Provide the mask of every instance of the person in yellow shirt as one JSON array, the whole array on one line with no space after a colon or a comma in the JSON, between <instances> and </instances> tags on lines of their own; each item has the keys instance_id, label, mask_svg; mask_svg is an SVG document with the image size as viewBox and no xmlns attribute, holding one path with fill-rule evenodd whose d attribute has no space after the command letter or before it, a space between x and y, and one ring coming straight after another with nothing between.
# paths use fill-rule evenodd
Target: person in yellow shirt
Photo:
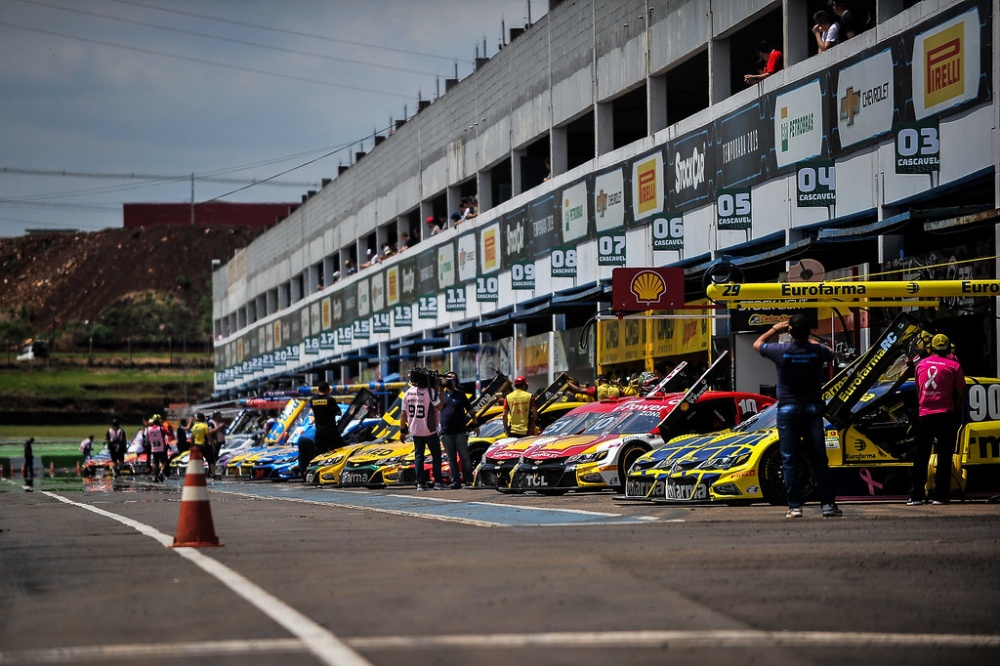
<instances>
[{"instance_id":1,"label":"person in yellow shirt","mask_svg":"<svg viewBox=\"0 0 1000 666\"><path fill-rule=\"evenodd\" d=\"M209 434L210 430L204 413L196 413L196 421L191 427L190 433L191 443L191 447L198 447L203 453L209 444Z\"/></svg>"},{"instance_id":2,"label":"person in yellow shirt","mask_svg":"<svg viewBox=\"0 0 1000 666\"><path fill-rule=\"evenodd\" d=\"M508 437L522 437L535 434L535 427L537 419L537 411L534 397L528 390L528 384L525 376L517 376L514 381L514 390L509 393L504 400L503 417L504 430Z\"/></svg>"}]
</instances>

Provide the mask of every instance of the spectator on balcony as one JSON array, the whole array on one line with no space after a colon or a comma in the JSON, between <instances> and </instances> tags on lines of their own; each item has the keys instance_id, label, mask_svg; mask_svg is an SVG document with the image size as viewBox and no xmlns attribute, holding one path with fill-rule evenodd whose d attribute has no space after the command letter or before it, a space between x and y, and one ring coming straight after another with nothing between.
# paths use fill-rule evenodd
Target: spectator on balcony
<instances>
[{"instance_id":1,"label":"spectator on balcony","mask_svg":"<svg viewBox=\"0 0 1000 666\"><path fill-rule=\"evenodd\" d=\"M442 231L442 227L438 223L435 217L433 215L426 218L426 223L428 230L429 236L434 236L438 234Z\"/></svg>"},{"instance_id":2,"label":"spectator on balcony","mask_svg":"<svg viewBox=\"0 0 1000 666\"><path fill-rule=\"evenodd\" d=\"M766 40L761 40L757 46L758 57L762 65L757 74L748 74L744 76L744 80L747 85L751 85L760 81L783 69L783 55L781 51L771 46Z\"/></svg>"},{"instance_id":3,"label":"spectator on balcony","mask_svg":"<svg viewBox=\"0 0 1000 666\"><path fill-rule=\"evenodd\" d=\"M832 11L837 17L837 23L839 26L838 34L840 41L844 41L855 36L857 32L856 24L854 16L847 3L840 0L829 0L828 4Z\"/></svg>"},{"instance_id":4,"label":"spectator on balcony","mask_svg":"<svg viewBox=\"0 0 1000 666\"><path fill-rule=\"evenodd\" d=\"M811 30L815 38L819 52L821 53L836 45L840 41L839 36L840 25L833 20L829 13L824 10L819 10L813 16L815 23Z\"/></svg>"}]
</instances>

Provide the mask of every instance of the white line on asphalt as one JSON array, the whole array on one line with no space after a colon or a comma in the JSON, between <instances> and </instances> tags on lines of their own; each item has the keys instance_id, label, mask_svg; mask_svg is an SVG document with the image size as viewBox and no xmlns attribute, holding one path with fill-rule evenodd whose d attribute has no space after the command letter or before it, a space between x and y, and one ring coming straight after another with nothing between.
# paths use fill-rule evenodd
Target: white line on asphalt
<instances>
[{"instance_id":1,"label":"white line on asphalt","mask_svg":"<svg viewBox=\"0 0 1000 666\"><path fill-rule=\"evenodd\" d=\"M706 631L555 632L536 634L511 634L416 636L384 636L344 638L343 642L355 649L372 651L425 650L448 648L477 649L489 644L491 650L538 648L689 648L727 649L804 647L823 648L864 647L877 649L930 647L961 649L987 649L1000 647L1000 635L871 633L790 631L772 632L744 630ZM267 640L214 641L149 645L127 645L45 649L17 652L0 652L0 664L55 664L94 661L223 656L305 652L307 648L300 639L273 639Z\"/></svg>"},{"instance_id":2,"label":"white line on asphalt","mask_svg":"<svg viewBox=\"0 0 1000 666\"><path fill-rule=\"evenodd\" d=\"M370 663L323 627L233 570L194 548L174 548L175 552L215 577L223 584L301 640L307 649L323 663L332 665L361 666ZM115 520L130 527L168 547L174 542L172 537L142 523L93 506L76 502L55 493L42 493L63 502Z\"/></svg>"},{"instance_id":3,"label":"white line on asphalt","mask_svg":"<svg viewBox=\"0 0 1000 666\"><path fill-rule=\"evenodd\" d=\"M306 653L306 647L299 638L285 639L260 639L131 645L110 645L44 649L14 652L0 652L0 664L53 664L87 662L126 661L135 662L142 660L219 657L284 653Z\"/></svg>"},{"instance_id":4,"label":"white line on asphalt","mask_svg":"<svg viewBox=\"0 0 1000 666\"><path fill-rule=\"evenodd\" d=\"M923 634L786 631L774 632L747 630L719 630L715 631L634 631L612 632L555 632L536 634L509 634L363 637L345 639L353 648L369 650L406 650L424 648L481 648L488 645L491 650L537 647L548 648L568 648L691 647L702 648L793 647L871 647L875 648L910 647L991 648L1000 647L1000 635Z\"/></svg>"}]
</instances>

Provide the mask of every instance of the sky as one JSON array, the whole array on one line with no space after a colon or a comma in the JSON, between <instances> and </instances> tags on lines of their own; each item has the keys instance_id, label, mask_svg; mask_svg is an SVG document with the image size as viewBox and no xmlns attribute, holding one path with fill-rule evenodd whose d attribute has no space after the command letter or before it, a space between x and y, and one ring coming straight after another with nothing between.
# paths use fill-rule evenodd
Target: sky
<instances>
[{"instance_id":1,"label":"sky","mask_svg":"<svg viewBox=\"0 0 1000 666\"><path fill-rule=\"evenodd\" d=\"M370 151L375 133L384 133L395 120L414 115L419 99L433 100L444 93L444 79L470 75L476 55L495 56L505 29L536 21L546 12L548 0L0 0L0 237L22 236L27 229L92 231L122 226L122 205L128 202L295 201L350 162L355 151Z\"/></svg>"}]
</instances>

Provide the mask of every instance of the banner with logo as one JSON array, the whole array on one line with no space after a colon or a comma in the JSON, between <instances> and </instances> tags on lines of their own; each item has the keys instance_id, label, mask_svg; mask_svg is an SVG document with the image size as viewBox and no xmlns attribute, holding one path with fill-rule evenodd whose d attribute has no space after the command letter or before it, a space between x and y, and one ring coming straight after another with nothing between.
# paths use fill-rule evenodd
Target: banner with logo
<instances>
[{"instance_id":1,"label":"banner with logo","mask_svg":"<svg viewBox=\"0 0 1000 666\"><path fill-rule=\"evenodd\" d=\"M773 142L773 127L765 106L761 101L757 101L715 121L714 125L715 147L715 172L716 188L750 187L766 180L768 176L766 157Z\"/></svg>"},{"instance_id":2,"label":"banner with logo","mask_svg":"<svg viewBox=\"0 0 1000 666\"><path fill-rule=\"evenodd\" d=\"M630 217L632 223L643 223L653 216L662 213L665 207L666 194L664 160L662 150L658 150L642 156L633 161L631 172L631 186L629 191L631 195Z\"/></svg>"},{"instance_id":3,"label":"banner with logo","mask_svg":"<svg viewBox=\"0 0 1000 666\"><path fill-rule=\"evenodd\" d=\"M817 78L797 88L778 94L775 98L773 121L774 147L775 162L778 169L821 156L823 151L824 128L822 111L824 95L821 80Z\"/></svg>"},{"instance_id":4,"label":"banner with logo","mask_svg":"<svg viewBox=\"0 0 1000 666\"><path fill-rule=\"evenodd\" d=\"M671 210L682 211L706 205L710 202L714 189L714 147L712 143L710 125L673 141L668 145L667 204Z\"/></svg>"}]
</instances>

